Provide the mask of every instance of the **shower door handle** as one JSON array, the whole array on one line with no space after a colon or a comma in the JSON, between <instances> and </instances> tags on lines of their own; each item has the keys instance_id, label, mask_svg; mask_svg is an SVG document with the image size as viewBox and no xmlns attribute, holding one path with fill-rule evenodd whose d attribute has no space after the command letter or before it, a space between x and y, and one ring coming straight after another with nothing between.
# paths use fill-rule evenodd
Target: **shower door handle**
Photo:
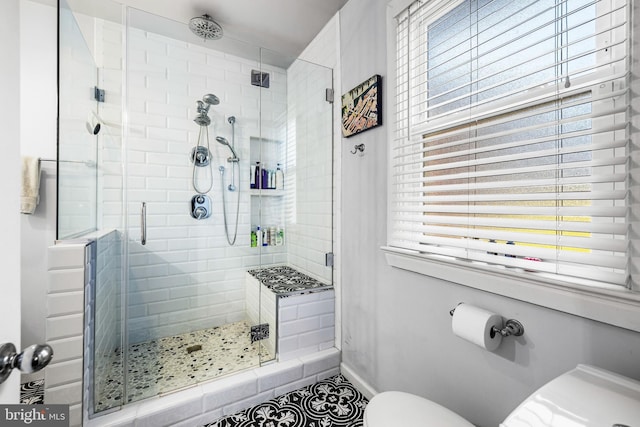
<instances>
[{"instance_id":1,"label":"shower door handle","mask_svg":"<svg viewBox=\"0 0 640 427\"><path fill-rule=\"evenodd\" d=\"M141 243L142 245L146 245L146 202L142 202L141 207Z\"/></svg>"}]
</instances>

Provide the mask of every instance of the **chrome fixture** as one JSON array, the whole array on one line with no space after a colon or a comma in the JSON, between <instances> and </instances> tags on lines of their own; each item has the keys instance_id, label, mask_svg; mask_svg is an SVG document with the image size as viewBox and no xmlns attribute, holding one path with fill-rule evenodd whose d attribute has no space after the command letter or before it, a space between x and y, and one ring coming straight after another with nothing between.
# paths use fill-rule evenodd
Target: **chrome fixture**
<instances>
[{"instance_id":1,"label":"chrome fixture","mask_svg":"<svg viewBox=\"0 0 640 427\"><path fill-rule=\"evenodd\" d=\"M236 188L235 169L239 167L239 162L240 160L234 148L235 142L235 124L236 120L235 116L230 116L227 120L232 128L232 140L231 144L226 138L219 136L215 138L217 142L228 147L232 153L232 157L227 158L227 162L231 164L231 177L230 182L227 188L228 192L235 192L240 186L240 176L238 172L238 185ZM240 197L240 190L237 191L235 222L233 237L230 236L229 227L227 216L225 188L224 183L224 176L225 170L224 166L220 166L219 170L221 174L221 185L223 201L223 213L226 237L228 242L231 246L235 244L237 237L239 215Z\"/></svg>"},{"instance_id":2,"label":"chrome fixture","mask_svg":"<svg viewBox=\"0 0 640 427\"><path fill-rule=\"evenodd\" d=\"M197 106L197 115L194 121L200 126L210 126L211 120L208 115L209 108L213 105L218 105L220 102L219 98L213 94L205 94L202 100L199 100L196 102Z\"/></svg>"},{"instance_id":3,"label":"chrome fixture","mask_svg":"<svg viewBox=\"0 0 640 427\"><path fill-rule=\"evenodd\" d=\"M204 15L190 19L189 24L189 29L197 36L202 38L206 41L207 40L216 40L222 38L223 34L223 30L221 26L211 18L208 14L204 14Z\"/></svg>"},{"instance_id":4,"label":"chrome fixture","mask_svg":"<svg viewBox=\"0 0 640 427\"><path fill-rule=\"evenodd\" d=\"M232 151L233 154L234 152L234 158L238 160L232 160L230 161L235 161L236 163L240 160L236 156L234 148L235 144L235 123L236 119L235 116L230 116L227 120L230 125L231 125L232 129L232 142L230 146L229 146ZM232 166L231 177L231 182L228 187L229 191L235 191L236 189L235 184L234 186L235 181L234 174L234 169Z\"/></svg>"},{"instance_id":5,"label":"chrome fixture","mask_svg":"<svg viewBox=\"0 0 640 427\"><path fill-rule=\"evenodd\" d=\"M195 191L199 194L204 194L209 192L213 185L213 176L210 159L210 145L209 141L208 126L212 123L208 114L209 108L213 105L217 105L221 102L215 94L205 94L201 100L196 101L197 109L197 115L194 122L200 126L196 147L191 150L191 160L193 164L192 175L192 184ZM199 189L197 184L196 167L204 167L209 165L209 183L207 189ZM206 146L202 145L201 141L206 138Z\"/></svg>"},{"instance_id":6,"label":"chrome fixture","mask_svg":"<svg viewBox=\"0 0 640 427\"><path fill-rule=\"evenodd\" d=\"M232 153L233 157L229 157L226 162L233 162L237 163L240 160L235 151L233 147L226 138L219 136L215 138L217 142L223 145L228 146Z\"/></svg>"},{"instance_id":7,"label":"chrome fixture","mask_svg":"<svg viewBox=\"0 0 640 427\"><path fill-rule=\"evenodd\" d=\"M489 335L492 339L496 334L500 334L502 337L515 336L522 336L524 333L524 327L521 322L515 319L509 319L505 322L505 326L501 329L493 325ZM449 313L452 317L457 307L457 306L450 310ZM462 302L457 305L463 304Z\"/></svg>"},{"instance_id":8,"label":"chrome fixture","mask_svg":"<svg viewBox=\"0 0 640 427\"><path fill-rule=\"evenodd\" d=\"M354 150L350 152L352 153L350 154L356 154L357 152L364 153L365 147L366 146L362 143L363 144L358 144L354 146Z\"/></svg>"},{"instance_id":9,"label":"chrome fixture","mask_svg":"<svg viewBox=\"0 0 640 427\"><path fill-rule=\"evenodd\" d=\"M10 343L0 344L0 384L6 380L14 368L20 369L23 373L31 373L39 371L48 365L53 356L53 350L48 344L37 344L29 346L20 353L16 353L16 348L14 344Z\"/></svg>"},{"instance_id":10,"label":"chrome fixture","mask_svg":"<svg viewBox=\"0 0 640 427\"><path fill-rule=\"evenodd\" d=\"M270 75L266 72L262 72L258 70L251 70L251 83L252 85L264 88L270 88Z\"/></svg>"},{"instance_id":11,"label":"chrome fixture","mask_svg":"<svg viewBox=\"0 0 640 427\"><path fill-rule=\"evenodd\" d=\"M141 245L146 245L147 236L146 217L146 202L142 202L141 205Z\"/></svg>"},{"instance_id":12,"label":"chrome fixture","mask_svg":"<svg viewBox=\"0 0 640 427\"><path fill-rule=\"evenodd\" d=\"M211 214L211 200L208 195L199 194L192 197L191 204L191 216L194 218L199 220L208 218Z\"/></svg>"},{"instance_id":13,"label":"chrome fixture","mask_svg":"<svg viewBox=\"0 0 640 427\"><path fill-rule=\"evenodd\" d=\"M192 149L191 154L191 162L193 162L195 166L200 167L204 167L210 165L210 153L208 147L198 145Z\"/></svg>"},{"instance_id":14,"label":"chrome fixture","mask_svg":"<svg viewBox=\"0 0 640 427\"><path fill-rule=\"evenodd\" d=\"M514 336L522 336L524 333L524 328L521 322L514 319L508 319L505 323L504 328L500 329L494 326L492 328L491 335L499 334L503 337Z\"/></svg>"}]
</instances>

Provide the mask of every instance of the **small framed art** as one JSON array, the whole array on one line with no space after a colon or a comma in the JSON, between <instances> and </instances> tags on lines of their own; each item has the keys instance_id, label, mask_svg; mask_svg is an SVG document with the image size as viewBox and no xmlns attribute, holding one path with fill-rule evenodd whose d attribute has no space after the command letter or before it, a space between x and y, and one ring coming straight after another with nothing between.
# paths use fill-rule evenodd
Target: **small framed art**
<instances>
[{"instance_id":1,"label":"small framed art","mask_svg":"<svg viewBox=\"0 0 640 427\"><path fill-rule=\"evenodd\" d=\"M342 132L344 137L349 137L378 126L382 125L382 113L381 109L382 105L382 96L381 75L375 75L346 93L342 95Z\"/></svg>"}]
</instances>

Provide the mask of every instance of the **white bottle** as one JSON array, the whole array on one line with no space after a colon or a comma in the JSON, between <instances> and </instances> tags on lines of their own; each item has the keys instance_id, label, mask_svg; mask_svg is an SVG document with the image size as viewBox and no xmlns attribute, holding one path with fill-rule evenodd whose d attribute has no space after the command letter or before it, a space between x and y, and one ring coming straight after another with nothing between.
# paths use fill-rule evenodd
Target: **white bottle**
<instances>
[{"instance_id":1,"label":"white bottle","mask_svg":"<svg viewBox=\"0 0 640 427\"><path fill-rule=\"evenodd\" d=\"M278 190L283 190L284 188L284 176L283 172L281 168L281 164L279 163L278 162L277 167L277 168L275 172L275 188Z\"/></svg>"},{"instance_id":2,"label":"white bottle","mask_svg":"<svg viewBox=\"0 0 640 427\"><path fill-rule=\"evenodd\" d=\"M256 183L256 169L257 165L251 165L250 170L251 173L250 178L250 188L253 189L257 188Z\"/></svg>"}]
</instances>

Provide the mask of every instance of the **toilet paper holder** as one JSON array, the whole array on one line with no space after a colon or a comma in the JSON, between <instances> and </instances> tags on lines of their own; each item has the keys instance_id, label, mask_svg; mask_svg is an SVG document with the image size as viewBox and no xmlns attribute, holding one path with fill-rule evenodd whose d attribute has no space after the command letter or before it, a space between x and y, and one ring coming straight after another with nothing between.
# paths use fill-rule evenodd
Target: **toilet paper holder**
<instances>
[{"instance_id":1,"label":"toilet paper holder","mask_svg":"<svg viewBox=\"0 0 640 427\"><path fill-rule=\"evenodd\" d=\"M499 334L503 337L514 336L522 336L524 333L524 327L521 322L515 319L508 319L505 323L504 327L501 329L495 326L494 325L490 333L491 339L496 335L494 334ZM449 311L449 315L453 316L457 306ZM462 302L457 305L463 304Z\"/></svg>"}]
</instances>

